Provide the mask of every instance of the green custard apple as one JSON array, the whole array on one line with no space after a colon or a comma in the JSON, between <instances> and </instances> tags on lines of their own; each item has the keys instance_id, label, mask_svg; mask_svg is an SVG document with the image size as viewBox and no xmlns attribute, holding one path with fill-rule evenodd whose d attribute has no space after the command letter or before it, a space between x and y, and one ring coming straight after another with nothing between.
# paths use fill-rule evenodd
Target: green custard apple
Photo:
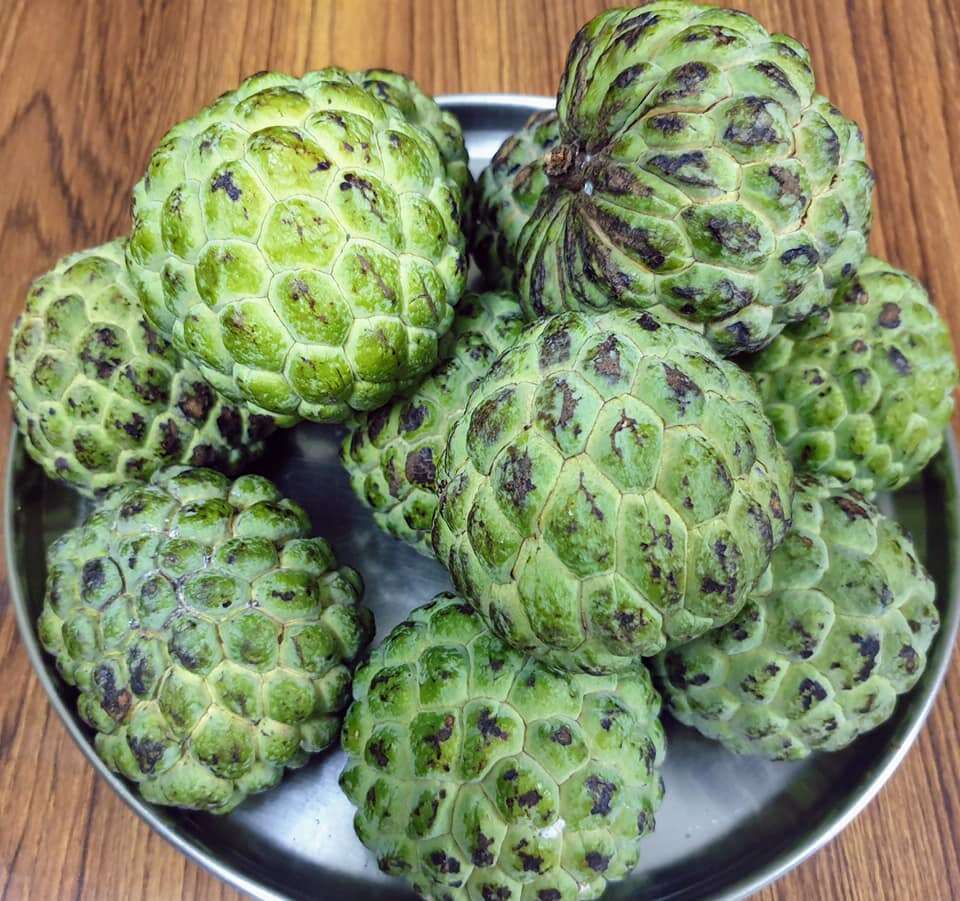
<instances>
[{"instance_id":1,"label":"green custard apple","mask_svg":"<svg viewBox=\"0 0 960 901\"><path fill-rule=\"evenodd\" d=\"M637 863L642 838L653 831L663 792L660 770L666 749L659 717L660 700L644 667L621 676L563 675L513 651L488 632L478 614L458 596L440 595L395 629L356 673L353 702L344 724L343 743L348 759L340 784L357 809L354 827L385 873L405 879L425 899L532 899L536 901L572 901L599 897L608 883L623 878Z\"/></svg>"},{"instance_id":2,"label":"green custard apple","mask_svg":"<svg viewBox=\"0 0 960 901\"><path fill-rule=\"evenodd\" d=\"M502 144L478 179L476 216L470 249L486 283L497 288L512 290L516 266L516 249L522 229L532 214L547 184L543 160L545 154L559 142L559 128L556 111L551 110L534 113L521 129Z\"/></svg>"},{"instance_id":3,"label":"green custard apple","mask_svg":"<svg viewBox=\"0 0 960 901\"><path fill-rule=\"evenodd\" d=\"M194 362L219 391L259 412L324 421L343 421L355 410L372 410L419 381L437 363L439 338L449 329L466 277L465 239L461 227L462 146L446 142L449 166L430 130L443 140L453 125L436 110L436 122L418 111L416 123L384 95L419 109L432 103L407 80L386 82L384 73L349 73L332 67L296 78L278 73L259 73L170 131L155 152L133 194L133 229L126 260L151 322Z\"/></svg>"},{"instance_id":4,"label":"green custard apple","mask_svg":"<svg viewBox=\"0 0 960 901\"><path fill-rule=\"evenodd\" d=\"M785 331L770 347L746 363L758 383L767 413L796 468L835 477L866 495L902 487L922 470L942 446L944 433L952 417L958 374L949 330L918 280L878 259L870 257L861 267L858 277L837 294L831 306Z\"/></svg>"},{"instance_id":5,"label":"green custard apple","mask_svg":"<svg viewBox=\"0 0 960 901\"><path fill-rule=\"evenodd\" d=\"M749 375L716 354L702 336L645 312L620 309L594 316L567 312L530 325L474 390L442 457L438 510L432 535L438 559L446 564L456 585L506 643L562 669L597 673L629 670L670 642L683 642L732 619L761 577L789 522L793 472L775 438Z\"/></svg>"},{"instance_id":6,"label":"green custard apple","mask_svg":"<svg viewBox=\"0 0 960 901\"><path fill-rule=\"evenodd\" d=\"M833 290L855 272L866 251L874 178L865 160L861 130L816 92L808 51L791 37L769 33L749 14L676 0L660 0L641 7L606 10L581 29L571 47L558 94L560 142L544 156L543 169L550 183L517 242L518 273L516 287L529 315L540 316L566 309L588 310L620 305L644 309L662 304L703 330L723 355L760 349L785 327L829 303Z\"/></svg>"},{"instance_id":7,"label":"green custard apple","mask_svg":"<svg viewBox=\"0 0 960 901\"><path fill-rule=\"evenodd\" d=\"M458 305L454 324L444 341L453 340L434 372L407 398L399 399L371 413L359 415L341 446L341 459L350 476L351 485L356 496L371 509L378 525L394 537L411 543L419 552L432 557L431 530L437 503L436 477L438 461L450 428L462 414L471 390L497 357L519 337L523 322L517 298L510 293L467 294Z\"/></svg>"},{"instance_id":8,"label":"green custard apple","mask_svg":"<svg viewBox=\"0 0 960 901\"><path fill-rule=\"evenodd\" d=\"M128 481L148 479L160 466L185 463L234 471L262 453L264 439L274 430L275 419L248 411L245 406L228 403L147 321L124 266L124 241L120 239L65 257L30 286L24 311L14 325L8 352L7 369L13 413L28 453L51 479L65 481L87 496Z\"/></svg>"},{"instance_id":9,"label":"green custard apple","mask_svg":"<svg viewBox=\"0 0 960 901\"><path fill-rule=\"evenodd\" d=\"M803 758L813 750L836 751L890 718L899 695L911 690L925 669L927 651L939 625L934 583L919 561L914 546L901 529L861 495L832 479L807 476L800 479L794 501L794 523L783 544L774 553L769 573L737 617L727 625L656 658L654 666L668 709L678 720L735 752L782 760Z\"/></svg>"},{"instance_id":10,"label":"green custard apple","mask_svg":"<svg viewBox=\"0 0 960 901\"><path fill-rule=\"evenodd\" d=\"M337 740L343 712L349 702L352 665L373 635L372 615L360 602L363 584L354 569L339 567L326 541L310 537L306 513L261 476L244 476L232 481L210 469L176 467L157 472L147 485L132 483L110 491L86 521L54 542L48 551L46 595L38 625L39 637L65 680L79 689L78 713L95 731L95 750L111 769L136 782L147 802L219 813L228 812L250 794L276 786L286 767L296 767Z\"/></svg>"}]
</instances>

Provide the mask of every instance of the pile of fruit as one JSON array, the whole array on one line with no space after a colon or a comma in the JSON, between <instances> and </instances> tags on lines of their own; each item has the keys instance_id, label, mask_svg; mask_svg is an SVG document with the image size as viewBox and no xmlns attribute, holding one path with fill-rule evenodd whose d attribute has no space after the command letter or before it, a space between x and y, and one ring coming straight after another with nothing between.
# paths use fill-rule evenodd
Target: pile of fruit
<instances>
[{"instance_id":1,"label":"pile of fruit","mask_svg":"<svg viewBox=\"0 0 960 901\"><path fill-rule=\"evenodd\" d=\"M661 709L736 753L784 760L841 748L884 721L919 678L939 622L934 587L909 538L870 499L914 479L940 449L958 378L949 333L918 281L867 253L874 182L859 129L818 92L806 48L742 13L673 0L601 13L574 37L553 111L534 115L473 183L459 123L407 78L387 71L257 74L166 134L134 191L131 236L66 258L33 284L11 340L8 363L14 411L27 452L49 475L94 498L93 513L49 548L46 599L37 629L94 733L98 754L154 803L225 813L340 739L349 759L340 784L356 807L356 832L385 872L403 878L428 899L592 898L633 869L663 796ZM355 492L383 529L447 566L455 590L417 608L372 650L373 626L358 573L339 564L300 508L259 475L231 477L261 454L271 433L305 420L346 425L341 457ZM470 252L488 293L465 293Z\"/></svg>"}]
</instances>

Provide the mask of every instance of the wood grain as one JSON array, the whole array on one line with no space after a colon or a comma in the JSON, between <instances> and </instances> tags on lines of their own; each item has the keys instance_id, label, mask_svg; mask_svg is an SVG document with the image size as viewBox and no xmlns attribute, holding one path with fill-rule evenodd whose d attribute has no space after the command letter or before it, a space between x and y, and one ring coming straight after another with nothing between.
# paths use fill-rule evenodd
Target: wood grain
<instances>
[{"instance_id":1,"label":"wood grain","mask_svg":"<svg viewBox=\"0 0 960 901\"><path fill-rule=\"evenodd\" d=\"M128 192L164 129L252 71L271 67L296 72L332 63L358 68L379 64L407 72L431 92L504 91L550 94L555 88L569 39L580 24L607 4L594 0L317 0L311 3L257 0L1 0L0 10L0 190L0 333L6 334L30 280L66 252L99 242L128 229ZM960 4L953 0L740 0L769 27L796 35L812 49L821 90L865 127L879 182L874 250L924 278L955 331L960 330L960 124L954 91L960 82ZM45 701L18 639L5 583L0 590L0 898L236 898L236 894L159 840L96 778ZM956 660L927 727L897 774L870 807L834 843L758 897L765 899L943 899L960 896L960 669ZM5 396L0 414L0 447L6 446L10 419Z\"/></svg>"}]
</instances>

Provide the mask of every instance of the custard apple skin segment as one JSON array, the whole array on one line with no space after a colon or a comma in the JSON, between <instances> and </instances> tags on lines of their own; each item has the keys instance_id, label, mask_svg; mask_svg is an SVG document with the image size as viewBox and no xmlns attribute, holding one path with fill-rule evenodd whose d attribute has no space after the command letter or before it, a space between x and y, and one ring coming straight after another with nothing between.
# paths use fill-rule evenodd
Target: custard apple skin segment
<instances>
[{"instance_id":1,"label":"custard apple skin segment","mask_svg":"<svg viewBox=\"0 0 960 901\"><path fill-rule=\"evenodd\" d=\"M566 310L595 310L620 305L646 309L661 304L702 327L713 346L724 355L759 350L783 329L829 303L833 290L853 274L866 252L874 177L866 162L860 129L816 92L808 51L787 35L770 34L747 13L669 0L637 8L606 10L581 29L571 47L558 94L560 143L548 152L542 165L550 183L520 237L516 254L521 263L515 286L530 317Z\"/></svg>"},{"instance_id":2,"label":"custard apple skin segment","mask_svg":"<svg viewBox=\"0 0 960 901\"><path fill-rule=\"evenodd\" d=\"M264 441L276 427L273 420L226 401L148 322L126 273L122 238L66 257L29 287L24 310L14 324L7 356L7 374L13 413L27 452L52 480L65 482L87 497L130 480L146 480L160 467L178 464L209 466L233 473L263 453Z\"/></svg>"},{"instance_id":3,"label":"custard apple skin segment","mask_svg":"<svg viewBox=\"0 0 960 901\"><path fill-rule=\"evenodd\" d=\"M749 376L717 355L700 335L644 312L617 309L595 316L567 312L530 325L472 392L465 412L452 431L442 461L438 509L432 534L438 559L446 564L458 589L476 605L490 627L511 646L564 670L597 673L627 671L671 642L686 641L733 618L762 575L789 522L793 472L774 436Z\"/></svg>"},{"instance_id":4,"label":"custard apple skin segment","mask_svg":"<svg viewBox=\"0 0 960 901\"><path fill-rule=\"evenodd\" d=\"M559 142L559 126L555 110L535 112L519 131L507 139L500 147L478 179L476 213L471 242L472 254L486 284L498 289L512 290L517 265L516 250L522 229L534 211L548 182L544 169L544 155Z\"/></svg>"},{"instance_id":5,"label":"custard apple skin segment","mask_svg":"<svg viewBox=\"0 0 960 901\"><path fill-rule=\"evenodd\" d=\"M919 561L914 546L901 529L861 495L832 479L803 476L798 480L792 529L776 552L764 581L732 623L657 657L652 666L671 715L734 752L780 760L800 759L817 750L836 751L889 719L899 695L909 691L924 672L929 646L939 626L934 583Z\"/></svg>"},{"instance_id":6,"label":"custard apple skin segment","mask_svg":"<svg viewBox=\"0 0 960 901\"><path fill-rule=\"evenodd\" d=\"M356 496L371 510L378 526L394 537L409 543L422 554L433 557L431 530L437 503L436 469L451 426L462 414L471 390L499 355L517 339L524 324L516 296L506 292L465 295L458 304L453 326L444 338L442 352L445 358L410 397L395 400L370 414L360 414L342 443L340 455Z\"/></svg>"},{"instance_id":7,"label":"custard apple skin segment","mask_svg":"<svg viewBox=\"0 0 960 901\"><path fill-rule=\"evenodd\" d=\"M866 495L898 489L919 474L942 447L944 434L952 418L958 373L949 329L917 280L878 258L867 258L855 279L836 295L832 305L786 331L763 352L745 363L757 382L766 411L797 470L834 477Z\"/></svg>"},{"instance_id":8,"label":"custard apple skin segment","mask_svg":"<svg viewBox=\"0 0 960 901\"><path fill-rule=\"evenodd\" d=\"M127 253L128 266L150 319L227 396L288 420L344 421L354 410L370 410L413 386L437 363L439 339L449 328L464 285L467 267L457 160L450 171L429 131L410 121L398 107L381 99L383 80L330 67L298 78L276 73L257 74L166 134L133 193L133 230Z\"/></svg>"},{"instance_id":9,"label":"custard apple skin segment","mask_svg":"<svg viewBox=\"0 0 960 901\"><path fill-rule=\"evenodd\" d=\"M653 831L663 792L660 770L665 754L664 733L658 717L660 701L644 668L622 676L561 675L508 648L490 633L471 606L455 595L441 595L396 628L356 673L353 702L344 724L343 743L348 759L340 785L357 808L355 830L385 873L406 879L423 899L459 901L499 898L569 900L598 898L608 883L624 878L637 863L642 838Z\"/></svg>"},{"instance_id":10,"label":"custard apple skin segment","mask_svg":"<svg viewBox=\"0 0 960 901\"><path fill-rule=\"evenodd\" d=\"M324 539L310 537L307 515L263 477L248 475L233 481L210 469L177 467L157 472L147 486L133 483L111 490L83 524L65 533L49 547L46 593L38 627L39 637L65 681L79 690L78 713L95 731L95 749L110 769L137 783L145 801L217 813L227 813L249 795L278 785L285 768L295 768L337 740L344 710L349 703L352 665L373 636L373 615L360 604L362 581L356 571L338 564Z\"/></svg>"}]
</instances>

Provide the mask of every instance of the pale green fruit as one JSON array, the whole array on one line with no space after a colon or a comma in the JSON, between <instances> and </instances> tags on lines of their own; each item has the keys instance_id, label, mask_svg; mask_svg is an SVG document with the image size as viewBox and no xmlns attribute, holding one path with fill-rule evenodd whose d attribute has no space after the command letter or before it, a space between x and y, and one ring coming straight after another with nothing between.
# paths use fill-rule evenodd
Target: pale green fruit
<instances>
[{"instance_id":1,"label":"pale green fruit","mask_svg":"<svg viewBox=\"0 0 960 901\"><path fill-rule=\"evenodd\" d=\"M774 555L768 575L733 622L656 658L654 665L668 708L677 719L736 752L778 759L800 759L814 750L837 750L889 719L899 696L912 688L925 670L927 652L939 625L934 583L921 564L912 543L899 527L859 494L830 479L800 478L794 502L794 525Z\"/></svg>"},{"instance_id":2,"label":"pale green fruit","mask_svg":"<svg viewBox=\"0 0 960 901\"><path fill-rule=\"evenodd\" d=\"M659 717L660 701L644 668L622 676L561 675L510 649L485 629L482 619L459 596L441 595L397 626L356 673L353 703L344 722L343 743L348 759L340 786L357 808L355 829L384 872L405 879L421 897L441 901L512 898L575 901L599 897L608 883L624 878L637 863L643 838L653 831L663 792L660 770L666 749Z\"/></svg>"},{"instance_id":3,"label":"pale green fruit","mask_svg":"<svg viewBox=\"0 0 960 901\"><path fill-rule=\"evenodd\" d=\"M867 258L856 279L836 294L832 305L783 333L761 354L746 362L757 381L766 411L797 470L831 475L870 497L875 492L898 489L920 473L940 449L953 412L958 375L950 332L919 281L877 258Z\"/></svg>"},{"instance_id":4,"label":"pale green fruit","mask_svg":"<svg viewBox=\"0 0 960 901\"><path fill-rule=\"evenodd\" d=\"M274 420L225 401L192 365L149 325L124 267L124 241L120 239L65 257L30 286L24 311L15 322L8 351L7 369L13 412L28 453L51 479L67 482L87 496L131 480L147 480L158 468L180 462L234 471L263 453L263 440L274 430Z\"/></svg>"},{"instance_id":5,"label":"pale green fruit","mask_svg":"<svg viewBox=\"0 0 960 901\"><path fill-rule=\"evenodd\" d=\"M449 329L466 277L465 239L461 227L462 146L453 149L450 170L420 110L428 98L412 98L410 82L329 68L296 78L278 73L256 74L166 135L133 193L134 226L127 252L128 266L151 319L224 395L247 403L255 410L322 421L344 421L353 411L374 409L421 379L437 363L439 338ZM423 128L382 95L415 107Z\"/></svg>"},{"instance_id":6,"label":"pale green fruit","mask_svg":"<svg viewBox=\"0 0 960 901\"><path fill-rule=\"evenodd\" d=\"M509 644L562 669L597 673L628 670L672 641L686 640L733 619L765 570L789 520L793 473L763 412L752 380L735 365L720 358L700 335L642 312L619 309L595 316L567 312L529 326L472 392L465 412L453 428L441 464L439 503L433 537L438 559L446 564L458 589L474 603L491 628Z\"/></svg>"},{"instance_id":7,"label":"pale green fruit","mask_svg":"<svg viewBox=\"0 0 960 901\"><path fill-rule=\"evenodd\" d=\"M349 701L352 666L373 635L372 614L360 604L363 584L355 570L338 565L325 540L310 537L306 513L261 476L244 476L233 482L212 470L180 467L157 472L148 485L129 484L110 491L83 524L66 532L48 549L46 594L38 626L39 637L65 680L79 690L79 714L95 731L96 751L111 769L137 783L143 798L154 803L224 814L251 794L276 786L286 767L296 767L337 740L343 712Z\"/></svg>"},{"instance_id":8,"label":"pale green fruit","mask_svg":"<svg viewBox=\"0 0 960 901\"><path fill-rule=\"evenodd\" d=\"M834 288L852 275L865 255L874 178L865 161L860 129L817 93L807 51L791 37L769 33L747 13L675 0L659 0L643 7L606 10L582 28L572 43L558 94L560 143L547 153L542 164L549 182L515 249L521 265L515 286L529 316L621 306L647 309L661 304L702 330L723 355L761 349L783 329L829 303Z\"/></svg>"}]
</instances>

